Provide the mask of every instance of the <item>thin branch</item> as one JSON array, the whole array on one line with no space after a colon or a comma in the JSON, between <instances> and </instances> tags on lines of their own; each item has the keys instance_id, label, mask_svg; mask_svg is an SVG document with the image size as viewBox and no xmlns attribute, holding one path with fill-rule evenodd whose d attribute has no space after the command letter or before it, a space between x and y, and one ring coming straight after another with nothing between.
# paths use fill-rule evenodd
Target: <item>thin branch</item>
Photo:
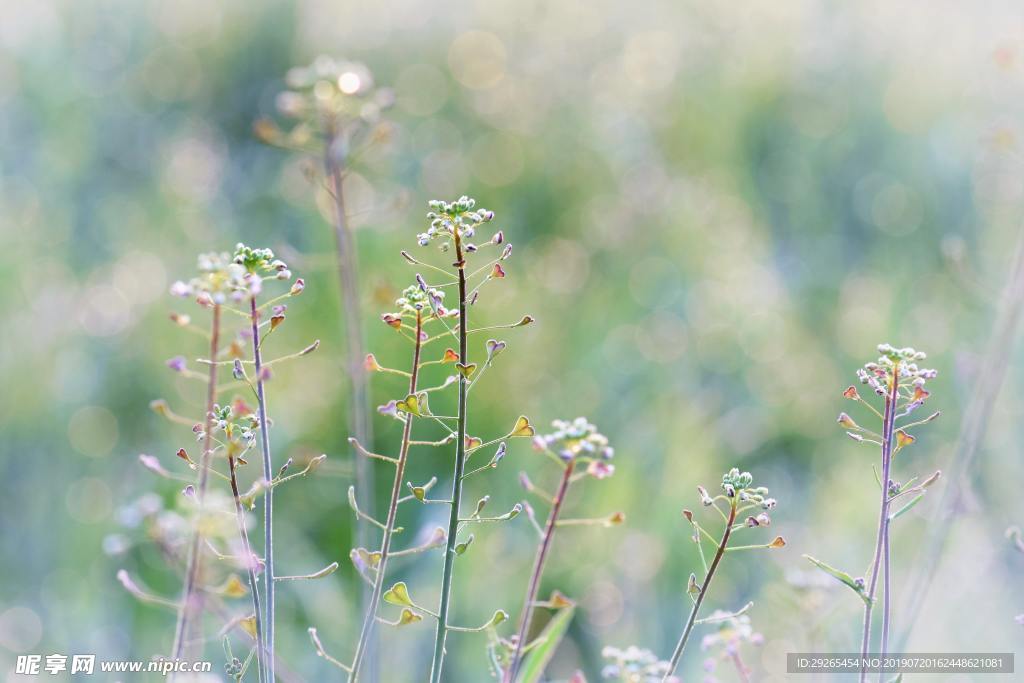
<instances>
[{"instance_id":1,"label":"thin branch","mask_svg":"<svg viewBox=\"0 0 1024 683\"><path fill-rule=\"evenodd\" d=\"M565 466L545 527L533 566L519 623L518 633L511 656L510 663L503 678L503 683L512 683L518 674L522 661L523 650L532 620L534 608L540 586L543 570L553 539L559 516L572 478L575 462L571 459Z\"/></svg>"},{"instance_id":2,"label":"thin branch","mask_svg":"<svg viewBox=\"0 0 1024 683\"><path fill-rule=\"evenodd\" d=\"M464 474L467 425L467 401L468 379L463 373L459 373L458 415L452 496L446 548L441 585L441 593L430 678L430 683L440 683L445 652L445 642L447 634L452 582L458 532ZM461 363L468 364L467 301L465 262L460 234L456 229L454 236L458 280L459 308L459 357Z\"/></svg>"},{"instance_id":3,"label":"thin branch","mask_svg":"<svg viewBox=\"0 0 1024 683\"><path fill-rule=\"evenodd\" d=\"M258 563L251 549L246 523L246 513L239 494L234 456L229 453L228 458L232 493L235 507L238 529L243 548L244 558L243 564L246 570L254 612L256 638L257 662L260 683L267 681L266 662L266 653L264 646L260 599L259 584L256 574L256 567Z\"/></svg>"},{"instance_id":4,"label":"thin branch","mask_svg":"<svg viewBox=\"0 0 1024 683\"><path fill-rule=\"evenodd\" d=\"M172 655L172 659L182 659L184 655L185 641L190 638L189 631L194 619L198 617L202 610L202 597L196 590L202 558L201 551L203 521L208 483L208 474L211 470L210 457L212 449L213 413L217 392L217 369L215 365L211 365L206 376L207 386L206 411L204 421L204 442L199 464L196 491L199 518L192 530L187 559L181 606L179 610ZM219 305L213 304L210 333L210 356L215 357L219 348L221 320ZM166 414L170 417L172 413L168 410Z\"/></svg>"},{"instance_id":5,"label":"thin branch","mask_svg":"<svg viewBox=\"0 0 1024 683\"><path fill-rule=\"evenodd\" d=\"M661 683L668 683L676 670L696 621L699 610L706 596L716 571L725 553L732 530L736 515L736 504L734 499L730 507L730 514L716 552L703 583L700 587L697 597L693 605L681 636L669 662L669 666Z\"/></svg>"},{"instance_id":6,"label":"thin branch","mask_svg":"<svg viewBox=\"0 0 1024 683\"><path fill-rule=\"evenodd\" d=\"M266 488L264 496L264 554L265 562L264 579L266 595L265 633L263 645L265 649L265 670L267 683L275 683L274 642L275 598L273 547L273 486ZM257 310L256 299L253 295L250 299L250 315L253 355L256 378L256 392L257 396L264 480L271 481L273 477L272 457L270 447L266 394L263 380L259 328L259 314Z\"/></svg>"},{"instance_id":7,"label":"thin branch","mask_svg":"<svg viewBox=\"0 0 1024 683\"><path fill-rule=\"evenodd\" d=\"M404 424L399 456L397 460L387 518L385 525L376 577L370 597L353 659L349 680L353 683L357 682L361 665L371 640L377 609L381 596L386 575L386 570L401 494L401 487L410 446L413 415L408 415ZM411 371L409 377L409 395L416 395L421 348L420 335L422 327L422 315L417 311L414 352Z\"/></svg>"}]
</instances>

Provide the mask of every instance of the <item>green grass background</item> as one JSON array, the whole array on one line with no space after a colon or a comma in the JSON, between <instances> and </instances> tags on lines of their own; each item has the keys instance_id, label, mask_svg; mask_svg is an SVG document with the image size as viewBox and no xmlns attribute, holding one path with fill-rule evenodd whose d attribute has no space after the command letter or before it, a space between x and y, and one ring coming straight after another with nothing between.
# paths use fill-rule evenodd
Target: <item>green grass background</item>
<instances>
[{"instance_id":1,"label":"green grass background","mask_svg":"<svg viewBox=\"0 0 1024 683\"><path fill-rule=\"evenodd\" d=\"M155 479L137 464L138 453L156 454L172 469L178 447L196 448L190 432L163 422L146 407L156 397L198 417L201 386L178 379L163 364L172 355L201 356L203 342L167 322L170 310L203 313L166 295L171 281L192 275L196 253L246 243L275 248L308 283L267 353L274 357L321 338L321 351L280 371L268 387L278 462L327 452L330 468L281 490L276 500L279 572L302 573L339 559L344 570L321 582L285 584L278 593L280 658L304 680L332 680L336 673L314 655L305 630L315 625L331 653L347 659L359 624L354 575L346 559L352 541L344 375L331 233L297 156L260 145L250 133L253 120L270 114L285 71L322 53L364 61L396 94L394 139L361 160L348 180L367 310L368 346L386 365L407 364L405 346L377 319L414 274L397 252L414 248L428 199L470 194L493 211L515 249L506 279L477 304L476 320L496 324L532 314L537 324L502 335L511 345L472 400L471 433L500 435L521 412L543 426L556 417L590 416L617 448L615 477L578 487L568 505L574 517L625 511L624 527L560 532L544 583L580 601L578 616L549 671L563 680L578 666L597 680L601 645L638 643L668 656L685 616L685 579L698 564L680 508L697 506L696 485L712 486L733 465L749 470L780 500L772 528L790 541L784 551L729 557L708 604L728 609L753 599L752 620L767 644L744 653L760 681L785 680L785 651L857 649L859 602L841 587L800 591L792 582L807 552L860 575L870 556L877 513L872 450L844 438L834 421L854 372L883 340L924 349L939 372L930 403L945 412L896 463L898 479L947 466L1021 228L1021 9L1006 1L975 8L948 1L920 7L865 3L558 2L155 2L39 0L0 8L0 233L3 247L0 428L0 663L21 652L97 652L101 657L147 659L170 648L174 615L128 597L114 578L122 566L157 595L176 596L180 578L132 519L132 503L153 490L171 511L181 507L179 485ZM1014 353L972 480L972 490L908 649L919 651L1014 651L1020 644L1021 558L1003 539L1004 528L1024 518L1020 494L1020 353ZM518 614L535 541L523 517L505 526L483 529L456 569L455 620L482 623L498 606ZM383 630L383 681L421 680L429 666L432 624ZM519 501L518 471L544 482L554 474L520 441L497 470L470 484L467 501L489 492L495 511ZM936 512L934 495L901 519L894 538L897 592ZM457 633L449 639L449 681L487 681L482 637ZM435 604L441 558L393 564L421 602ZM416 482L448 467L448 452L414 452L409 478ZM400 520L411 536L441 522L439 510L408 507ZM405 393L400 380L377 374L372 385L375 405ZM397 450L398 424L376 417L377 451ZM684 659L686 680L698 680L702 655L694 648ZM378 468L381 497L391 472ZM219 644L209 647L220 672Z\"/></svg>"}]
</instances>

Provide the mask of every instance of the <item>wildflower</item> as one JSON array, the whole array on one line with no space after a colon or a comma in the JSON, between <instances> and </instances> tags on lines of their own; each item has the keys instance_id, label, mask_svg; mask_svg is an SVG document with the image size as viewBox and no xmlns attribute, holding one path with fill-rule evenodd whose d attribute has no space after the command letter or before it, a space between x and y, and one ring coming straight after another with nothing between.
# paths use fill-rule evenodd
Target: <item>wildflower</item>
<instances>
[{"instance_id":1,"label":"wildflower","mask_svg":"<svg viewBox=\"0 0 1024 683\"><path fill-rule=\"evenodd\" d=\"M555 453L564 460L580 459L593 460L610 460L614 455L614 449L609 446L607 437L597 431L595 426L581 416L572 421L556 420L551 423L554 429L550 434L536 436L533 443L538 450L547 450ZM603 476L593 475L603 479L614 471L613 467L602 468Z\"/></svg>"},{"instance_id":2,"label":"wildflower","mask_svg":"<svg viewBox=\"0 0 1024 683\"><path fill-rule=\"evenodd\" d=\"M446 202L442 200L434 200L430 202L427 217L430 221L430 227L424 232L417 235L417 241L422 246L426 246L437 239L443 252L450 248L451 242L457 238L461 241L472 239L481 225L494 220L494 212L484 209L475 209L476 201L466 195L452 202ZM503 271L499 277L504 277Z\"/></svg>"},{"instance_id":3,"label":"wildflower","mask_svg":"<svg viewBox=\"0 0 1024 683\"><path fill-rule=\"evenodd\" d=\"M602 657L611 661L602 668L601 674L603 679L617 681L621 683L661 683L669 671L669 663L661 660L650 650L632 646L623 649L607 646L602 649ZM667 680L670 683L680 683L680 679L671 675Z\"/></svg>"},{"instance_id":4,"label":"wildflower","mask_svg":"<svg viewBox=\"0 0 1024 683\"><path fill-rule=\"evenodd\" d=\"M704 668L707 673L712 674L720 661L730 661L738 670L743 681L748 679L749 670L741 657L741 647L745 644L756 646L762 646L765 640L762 634L753 630L749 616L745 614L736 615L717 610L707 618L711 621L719 621L718 630L703 637L701 644L701 650L711 653L704 661ZM711 675L705 678L706 683L717 683L718 679Z\"/></svg>"},{"instance_id":5,"label":"wildflower","mask_svg":"<svg viewBox=\"0 0 1024 683\"><path fill-rule=\"evenodd\" d=\"M890 557L888 550L891 522L920 501L927 489L941 474L937 472L918 485L902 484L891 476L894 454L918 441L907 429L923 425L938 417L938 411L923 419L908 424L899 422L919 409L931 395L926 388L927 382L937 377L937 371L918 365L927 359L927 354L912 347L898 347L884 342L877 346L878 358L857 369L856 375L860 383L868 386L884 400L882 410L872 407L851 385L843 393L844 397L864 403L881 422L881 427L877 433L858 424L843 411L837 421L851 439L860 443L869 443L879 447L881 456L880 482L884 483L880 505L879 526L869 580L856 578L809 556L804 556L823 571L852 589L864 603L864 629L862 633L861 654L865 658L871 645L870 633L871 617L880 579L887 585L890 574ZM889 586L882 587L882 624L881 657L885 657L888 645L887 640L891 614ZM890 505L907 494L914 494L905 501L898 501L901 506L893 512ZM861 668L861 681L865 681L867 670Z\"/></svg>"}]
</instances>

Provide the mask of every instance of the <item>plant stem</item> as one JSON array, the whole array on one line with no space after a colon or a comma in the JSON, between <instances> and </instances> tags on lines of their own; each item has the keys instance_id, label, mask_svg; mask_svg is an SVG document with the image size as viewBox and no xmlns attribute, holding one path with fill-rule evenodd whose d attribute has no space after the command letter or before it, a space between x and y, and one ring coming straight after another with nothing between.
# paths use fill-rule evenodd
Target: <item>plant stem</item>
<instances>
[{"instance_id":1,"label":"plant stem","mask_svg":"<svg viewBox=\"0 0 1024 683\"><path fill-rule=\"evenodd\" d=\"M881 639L881 653L884 658L888 652L888 646L890 629L892 584L891 579L890 544L890 527L891 521L886 513L886 525L883 542L883 576L882 580L883 600L883 619ZM879 672L879 683L884 683L886 674Z\"/></svg>"},{"instance_id":2,"label":"plant stem","mask_svg":"<svg viewBox=\"0 0 1024 683\"><path fill-rule=\"evenodd\" d=\"M256 560L252 551L246 527L246 513L240 497L236 474L236 462L233 455L229 453L228 458L231 488L235 505L239 534L242 542L249 587L253 603L255 622L258 680L263 683L266 675L265 653L263 647L263 634L258 580L256 574Z\"/></svg>"},{"instance_id":3,"label":"plant stem","mask_svg":"<svg viewBox=\"0 0 1024 683\"><path fill-rule=\"evenodd\" d=\"M375 624L377 609L383 589L392 536L397 516L398 503L401 493L401 487L411 439L411 429L414 418L411 414L407 414L392 488L391 497L380 550L380 557L376 578L356 648L349 679L353 683L357 681L361 664ZM417 311L413 360L409 383L409 394L416 394L421 349L422 313Z\"/></svg>"},{"instance_id":4,"label":"plant stem","mask_svg":"<svg viewBox=\"0 0 1024 683\"><path fill-rule=\"evenodd\" d=\"M344 199L342 162L331 151L337 136L330 135L325 153L325 166L332 183L335 211L335 238L341 295L343 300L343 313L346 330L346 363L351 383L351 431L359 443L372 450L371 436L372 428L368 413L368 379L364 364L364 353L360 294L354 236L349 227ZM365 496L362 505L372 513L374 496L373 471L365 459L358 458L356 462L356 487Z\"/></svg>"},{"instance_id":5,"label":"plant stem","mask_svg":"<svg viewBox=\"0 0 1024 683\"><path fill-rule=\"evenodd\" d=\"M871 619L881 565L885 559L886 600L883 606L883 633L887 634L889 621L888 580L888 553L883 554L888 536L889 495L888 486L890 471L896 407L899 395L898 362L893 375L885 401L883 420L881 455L882 459L881 500L878 530L864 613L861 650L862 666L860 673L860 682L864 683L867 677L866 659L870 648ZM886 643L883 643L883 657Z\"/></svg>"},{"instance_id":6,"label":"plant stem","mask_svg":"<svg viewBox=\"0 0 1024 683\"><path fill-rule=\"evenodd\" d=\"M730 652L730 657L734 664L742 683L750 683L749 673L743 661L738 652Z\"/></svg>"},{"instance_id":7,"label":"plant stem","mask_svg":"<svg viewBox=\"0 0 1024 683\"><path fill-rule=\"evenodd\" d=\"M324 154L325 173L330 177L334 201L334 227L336 254L346 338L345 351L345 363L350 382L349 431L361 445L372 451L372 424L368 412L369 402L368 378L364 363L364 350L362 326L362 311L354 237L349 226L345 204L343 183L344 159L333 150L340 136L333 123L328 123ZM354 481L362 509L374 515L376 494L373 469L367 459L354 455ZM368 548L373 541L372 530L365 524L357 524L357 545ZM371 596L364 583L360 581L363 609L368 612ZM368 646L372 653L376 648L372 634ZM376 680L375 670L368 666L370 680Z\"/></svg>"},{"instance_id":8,"label":"plant stem","mask_svg":"<svg viewBox=\"0 0 1024 683\"><path fill-rule=\"evenodd\" d=\"M712 580L726 550L728 543L737 514L737 500L734 496L730 505L730 510L722 537L703 583L692 608L680 639L669 662L669 667L661 683L667 683L676 670L695 623L700 608L707 593Z\"/></svg>"},{"instance_id":9,"label":"plant stem","mask_svg":"<svg viewBox=\"0 0 1024 683\"><path fill-rule=\"evenodd\" d=\"M189 547L182 601L179 609L172 658L177 660L182 658L193 617L201 612L201 597L195 590L200 572L201 559L202 517L205 511L205 494L207 489L210 457L213 445L212 437L213 421L212 414L217 392L217 364L211 363L208 373L206 411L204 419L204 432L203 451L200 458L196 497L199 505L199 518L193 530ZM210 343L210 358L215 359L219 349L221 307L214 303L212 311Z\"/></svg>"},{"instance_id":10,"label":"plant stem","mask_svg":"<svg viewBox=\"0 0 1024 683\"><path fill-rule=\"evenodd\" d=\"M943 469L949 472L948 481L935 508L936 512L928 525L928 538L914 563L915 572L908 582L908 595L903 611L903 627L897 632L896 647L901 650L917 622L934 577L940 566L951 530L955 527L954 518L963 511L962 502L971 489L970 474L982 445L994 407L999 399L1001 388L1009 374L1006 369L1016 344L1017 333L1024 313L1024 229L1018 228L1018 239L1012 266L1002 293L997 312L988 336L989 340L981 357L981 365L968 402L963 412L957 443L949 467Z\"/></svg>"},{"instance_id":11,"label":"plant stem","mask_svg":"<svg viewBox=\"0 0 1024 683\"><path fill-rule=\"evenodd\" d=\"M558 488L555 494L539 548L535 560L520 620L517 639L515 643L510 664L503 679L504 683L512 683L520 670L523 647L527 638L543 570L552 541L557 522L571 479L575 466L575 460L570 460L566 465Z\"/></svg>"},{"instance_id":12,"label":"plant stem","mask_svg":"<svg viewBox=\"0 0 1024 683\"><path fill-rule=\"evenodd\" d=\"M447 620L450 607L451 587L459 522L465 458L465 448L467 421L467 399L468 379L465 373L459 373L459 384L456 447L451 507L443 571L438 619L430 679L431 683L440 683L445 650L445 642L448 628ZM458 275L459 303L459 355L461 363L468 364L468 332L465 263L460 236L457 230L454 237Z\"/></svg>"},{"instance_id":13,"label":"plant stem","mask_svg":"<svg viewBox=\"0 0 1024 683\"><path fill-rule=\"evenodd\" d=\"M259 328L259 315L254 295L250 300L250 314L252 333L252 339L258 406L264 479L268 483L264 492L264 551L265 567L264 574L266 602L265 613L265 635L266 683L275 683L274 644L274 624L275 614L273 544L273 486L269 485L273 476L265 392L262 376L262 364Z\"/></svg>"}]
</instances>

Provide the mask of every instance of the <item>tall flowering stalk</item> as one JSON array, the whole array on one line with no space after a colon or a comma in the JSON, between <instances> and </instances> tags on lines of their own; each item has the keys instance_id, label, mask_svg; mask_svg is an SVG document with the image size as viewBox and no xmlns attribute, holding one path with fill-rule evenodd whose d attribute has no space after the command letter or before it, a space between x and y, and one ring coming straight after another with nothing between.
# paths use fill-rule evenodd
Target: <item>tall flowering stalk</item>
<instances>
[{"instance_id":1,"label":"tall flowering stalk","mask_svg":"<svg viewBox=\"0 0 1024 683\"><path fill-rule=\"evenodd\" d=\"M532 509L528 503L523 503L529 517L540 537L540 541L529 580L516 636L509 645L508 663L501 675L504 683L513 683L520 672L535 607L541 604L556 608L566 608L572 604L556 592L546 604L537 602L543 572L556 530L559 526L595 525L610 526L622 523L625 519L623 513L614 513L606 517L594 519L561 519L560 515L571 484L584 477L603 479L614 474L614 466L609 463L615 452L608 444L608 439L583 417L570 421L557 420L553 422L554 432L536 436L533 441L535 449L550 458L561 470L558 487L553 495L547 494L534 485L524 474L520 477L525 490L550 504L549 515L543 528L538 526Z\"/></svg>"},{"instance_id":2,"label":"tall flowering stalk","mask_svg":"<svg viewBox=\"0 0 1024 683\"><path fill-rule=\"evenodd\" d=\"M258 272L271 273L275 279L288 280L291 276L284 264L273 259L269 250L249 250L240 245L234 257L226 253L203 254L199 258L200 275L187 282L177 281L170 287L173 295L192 298L212 311L212 328L209 334L193 324L187 314L172 314L172 318L179 326L207 337L210 345L209 358L197 359L209 369L206 373L192 371L183 355L170 359L166 365L185 378L206 382L206 409L203 421L196 423L173 412L165 400L152 401L153 410L176 424L189 425L204 449L196 461L181 447L176 455L197 473L196 483L187 485L182 493L201 513L189 536L182 601L174 604L143 592L123 573L122 584L141 600L156 604L172 604L180 614L175 631L175 652L184 652L189 643L205 641L202 636L190 636L203 611L192 607L214 598L213 612L226 621L225 632L238 625L256 642L244 664L229 657L228 672L239 681L255 657L260 681L270 680L264 629L265 620L258 575L265 563L252 552L246 522L246 512L255 506L257 498L283 482L309 474L326 456L311 459L303 470L286 476L291 460L275 476L265 473L243 494L238 483L238 467L246 464L245 455L255 445L257 432L267 420L260 420L240 397L223 406L215 401L222 391L249 389L258 397L259 393L242 366L255 360L245 360L244 340L260 335L248 325L248 332L225 344L221 342L223 313L230 313L251 323L254 314L231 306L252 299L261 291L262 279ZM221 540L221 533L209 533L210 528L221 530L214 522L224 517L203 518L208 509L207 492L210 474L230 484L233 509L216 511L235 516L241 553L219 552L214 542ZM247 573L248 587L233 574L218 586L203 576L202 561L206 553L221 561L236 563ZM256 326L267 330L262 337L282 324L287 306L279 302L302 293L305 283L300 279L284 294L255 309L258 319L266 308L273 312L270 320ZM251 597L253 613L249 616L229 617L218 598ZM189 481L164 467L156 456L142 455L139 462L154 474L172 480ZM318 348L318 341L298 352L263 364L257 374L265 380L272 365L305 355ZM235 381L218 385L218 368L223 365L233 365ZM320 578L336 569L336 563L321 571L303 576L275 577L279 579ZM222 456L227 463L227 474L216 466ZM225 653L231 650L225 641Z\"/></svg>"},{"instance_id":3,"label":"tall flowering stalk","mask_svg":"<svg viewBox=\"0 0 1024 683\"><path fill-rule=\"evenodd\" d=\"M714 509L725 522L720 538L716 538L700 525L690 510L683 510L683 515L694 528L693 540L697 546L704 570L704 580L698 583L696 574L691 573L688 584L688 593L694 602L677 645L669 661L669 665L662 679L663 683L670 683L683 654L693 628L699 624L715 622L743 614L749 608L749 604L737 612L729 613L719 613L705 619L698 619L698 613L707 595L713 579L726 553L758 549L771 549L784 547L786 543L782 536L776 536L770 543L733 546L729 545L733 535L746 529L766 527L772 524L768 512L776 506L776 499L767 497L769 490L765 487L752 487L753 477L749 472L741 472L735 467L722 476L721 493L713 497L702 487L697 488L703 505ZM706 540L714 545L714 553L711 563L707 564L703 545Z\"/></svg>"},{"instance_id":4,"label":"tall flowering stalk","mask_svg":"<svg viewBox=\"0 0 1024 683\"><path fill-rule=\"evenodd\" d=\"M413 421L418 411L418 380L421 367L421 354L424 335L424 317L434 318L426 297L437 296L437 292L423 292L417 285L406 289L397 303L400 311L393 317L410 316L415 320L411 330L413 347L411 368L408 373L395 372L408 376L408 393L402 404L406 409L401 416L404 421L401 443L397 459L387 459L395 468L390 500L376 567L376 575L349 673L349 681L356 681L369 645L386 576L386 571L391 552L391 540L395 531L398 508L401 501L402 483L411 442ZM368 367L375 370L384 370L371 355L367 360Z\"/></svg>"},{"instance_id":5,"label":"tall flowering stalk","mask_svg":"<svg viewBox=\"0 0 1024 683\"><path fill-rule=\"evenodd\" d=\"M430 680L434 683L440 683L445 655L446 638L450 630L465 630L449 625L448 620L451 604L451 589L455 559L459 553L459 530L468 523L510 518L518 514L521 506L498 518L480 517L482 503L468 519L461 517L463 483L466 477L489 466L466 473L466 460L475 452L486 445L468 434L468 394L506 344L495 340L487 341L487 357L481 368L469 358L469 336L483 331L522 326L534 321L530 316L524 316L518 323L473 329L469 328L468 309L476 301L484 284L506 277L502 264L511 254L511 245L504 245L498 256L472 271L467 272L468 260L477 255L482 248L502 245L504 241L503 232L497 232L484 244L478 245L471 241L479 229L494 218L493 212L475 208L475 200L464 196L453 202L431 201L428 218L431 222L429 228L417 238L422 247L438 241L441 251L455 255L450 269L427 265L432 271L443 273L446 282L433 287L440 290L457 285L458 308L455 314L457 325L448 332L458 341L457 362L458 398L455 429L452 433L455 441L455 456L449 518ZM520 417L507 437L533 436L534 430L525 417ZM431 288L421 273L416 277L423 291ZM439 297L430 302L437 313L444 305ZM492 461L495 466L505 449L499 446L499 453ZM408 254L404 254L412 264L422 264Z\"/></svg>"},{"instance_id":6,"label":"tall flowering stalk","mask_svg":"<svg viewBox=\"0 0 1024 683\"><path fill-rule=\"evenodd\" d=\"M357 62L335 60L327 56L319 56L311 65L291 68L284 79L288 89L277 95L277 108L280 114L294 123L288 131L281 130L271 121L262 119L255 124L256 134L267 143L317 157L321 160L325 186L332 199L332 217L345 337L345 366L350 382L349 431L360 444L372 449L372 426L369 416L370 402L367 371L363 363L364 354L363 313L359 282L356 243L347 212L343 182L350 162L389 134L389 125L381 119L381 112L393 103L393 94L388 88L375 88L373 76L366 66ZM372 513L375 509L373 471L366 459L355 457L355 482L362 507ZM358 526L359 544L369 546L371 529L362 524Z\"/></svg>"},{"instance_id":7,"label":"tall flowering stalk","mask_svg":"<svg viewBox=\"0 0 1024 683\"><path fill-rule=\"evenodd\" d=\"M276 259L271 249L254 249L238 243L234 257L234 263L245 268L251 337L259 434L261 447L264 482L272 482L274 477L270 439L265 383L270 377L270 369L262 363L262 345L267 335L273 332L284 320L283 310L264 321L262 308L257 306L257 298L262 291L262 281L264 274L278 280L291 280L291 273L284 262ZM264 568L264 591L265 597L263 635L266 680L271 683L275 680L275 571L273 548L273 484L268 484L263 494ZM238 379L244 379L242 364L238 361L235 365L235 374ZM266 334L262 333L262 327L267 327Z\"/></svg>"},{"instance_id":8,"label":"tall flowering stalk","mask_svg":"<svg viewBox=\"0 0 1024 683\"><path fill-rule=\"evenodd\" d=\"M193 623L202 617L202 596L196 589L201 572L203 527L202 518L205 511L212 447L212 430L213 410L217 394L217 365L210 364L206 378L206 405L203 429L204 437L196 481L196 499L198 503L200 519L193 526L186 561L185 577L172 650L172 658L181 659L185 653L186 641L193 629ZM220 350L221 306L226 300L233 276L228 269L229 259L227 254L208 253L198 257L199 276L187 283L180 281L172 285L172 295L196 297L198 302L211 310L210 328L208 333L210 357L216 357ZM171 368L180 372L186 371L184 358L175 358L168 362ZM173 318L180 325L191 326L190 317L177 313Z\"/></svg>"},{"instance_id":9,"label":"tall flowering stalk","mask_svg":"<svg viewBox=\"0 0 1024 683\"><path fill-rule=\"evenodd\" d=\"M260 561L252 551L246 524L246 510L239 487L237 473L239 463L245 464L245 453L255 445L255 434L259 424L244 401L236 401L235 406L223 406L215 405L211 415L215 420L213 424L222 434L222 444L227 459L229 482L235 509L238 531L243 553L242 562L246 570L248 585L253 604L252 629L257 645L255 649L259 682L267 681L267 668L266 653L263 646L264 638L259 582L257 575L260 569ZM241 677L245 669L240 669L235 672ZM235 418L246 420L246 423L236 422Z\"/></svg>"},{"instance_id":10,"label":"tall flowering stalk","mask_svg":"<svg viewBox=\"0 0 1024 683\"><path fill-rule=\"evenodd\" d=\"M496 468L506 453L508 439L535 435L528 419L520 416L508 433L487 441L467 433L465 410L468 394L508 343L489 338L484 345L486 358L480 363L468 363L468 337L475 332L523 326L533 321L528 315L517 323L470 330L465 327L467 308L475 301L486 283L506 277L500 264L512 253L500 231L480 246L470 242L479 226L494 216L483 210L473 211L474 201L465 197L453 203L431 202L431 227L418 238L423 246L438 238L443 252L455 250L456 262L451 270L420 261L402 251L405 261L444 276L444 281L434 286L418 272L415 285L405 289L396 304L398 310L381 315L381 321L412 344L411 371L384 367L373 353L364 358L366 371L401 376L408 382L403 398L394 399L379 407L377 412L402 422L402 438L397 457L374 453L354 437L350 440L360 456L395 467L387 516L383 523L359 505L355 487L349 489L349 504L356 518L384 534L377 550L357 546L349 555L357 571L369 588L370 597L350 665L327 653L314 627L309 632L317 654L347 673L350 681L357 681L369 667L375 621L398 627L419 623L427 614L438 621L437 639L451 631L468 632L491 631L508 617L504 611L497 610L488 622L478 627L454 626L447 621L453 560L468 551L474 536L459 537L463 529L470 524L510 521L522 511L520 503L504 514L491 517L481 515L489 497L480 499L472 516L460 517L461 490L464 479ZM438 548L445 549L444 583L442 589L442 609L435 611L415 602L406 583L398 581L385 590L389 560ZM403 496L401 485L411 447L442 448L457 445L452 498L440 499L428 496L439 480L437 475L424 484L405 483L408 493ZM449 527L435 529L422 544L393 551L391 538L403 530L396 523L401 504L408 502L451 506ZM457 383L459 387L458 415L440 415L431 410L430 399ZM442 427L446 435L438 441L414 440L411 431L416 420ZM465 268L467 255L501 246L500 250L488 263L467 274ZM435 385L422 389L423 373L432 366L452 367L455 371ZM496 446L491 461L467 472L464 465L475 452ZM400 607L399 617L392 622L377 615L381 602ZM459 308L445 306L446 290L459 286ZM458 351L449 346L442 352L429 353L445 340L458 343ZM434 662L439 676L444 647Z\"/></svg>"},{"instance_id":11,"label":"tall flowering stalk","mask_svg":"<svg viewBox=\"0 0 1024 683\"><path fill-rule=\"evenodd\" d=\"M882 412L862 397L854 385L843 391L843 397L863 404L881 424L880 433L862 427L843 411L836 420L855 441L879 447L881 456L880 507L875 546L868 580L853 577L809 556L810 561L854 590L864 602L861 650L861 658L865 661L871 646L872 616L880 581L883 595L880 653L883 658L887 655L891 625L891 606L892 598L890 530L892 522L919 502L927 490L942 474L938 471L917 485L917 476L902 484L892 478L892 465L894 456L917 439L906 430L931 422L940 415L936 412L921 420L907 422L931 394L925 389L926 382L937 375L935 370L919 367L918 363L926 359L926 354L909 347L896 348L888 344L879 344L878 349L880 357L857 371L858 379L882 400ZM861 668L860 681L865 681L868 674L866 660ZM892 506L906 497L910 497L908 502L894 511Z\"/></svg>"}]
</instances>

